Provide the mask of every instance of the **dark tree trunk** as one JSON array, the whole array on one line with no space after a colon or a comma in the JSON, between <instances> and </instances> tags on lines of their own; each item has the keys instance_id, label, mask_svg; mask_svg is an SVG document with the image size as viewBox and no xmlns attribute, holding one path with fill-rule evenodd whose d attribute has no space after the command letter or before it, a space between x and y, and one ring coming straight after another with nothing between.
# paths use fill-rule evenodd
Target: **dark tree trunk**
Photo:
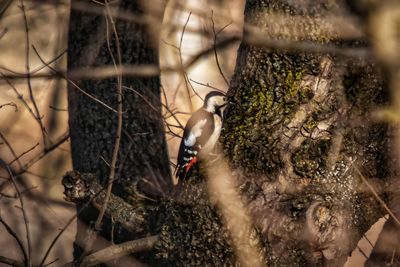
<instances>
[{"instance_id":1,"label":"dark tree trunk","mask_svg":"<svg viewBox=\"0 0 400 267\"><path fill-rule=\"evenodd\" d=\"M158 181L168 187L171 181L168 155L163 128L163 121L161 116L160 77L142 78L132 78L122 77L122 85L133 89L123 89L123 124L120 148L116 168L116 175L112 193L130 203L135 202L132 192L140 180L146 179ZM69 121L73 168L82 173L91 173L97 175L99 183L106 185L110 170L109 165L111 161L113 152L117 126L117 113L79 92L70 82L68 88L69 112ZM106 15L101 15L106 9L102 6L90 1L72 1L72 6L70 22L68 57L68 70L85 67L113 66L112 58L107 45L107 26L113 56L117 59L116 41L110 21L106 22ZM152 39L145 25L115 18L120 45L122 64L127 65L151 65L158 66L158 40ZM117 77L111 79L74 81L80 88L117 111ZM144 8L139 1L127 0L119 2L119 6L110 6L111 10L117 9L128 12L144 21ZM108 218L102 226L102 234L109 238L113 235L114 241L118 242L133 238L133 236L124 236L117 225L112 235L109 230L113 228ZM97 218L97 210L89 206L78 218L88 226ZM79 223L75 246L75 258L81 254L79 247L85 244L84 240L86 227ZM83 12L73 8L76 3L85 4L90 12ZM161 15L157 20L160 25L162 20ZM83 205L77 205L77 211L81 209Z\"/></svg>"},{"instance_id":2,"label":"dark tree trunk","mask_svg":"<svg viewBox=\"0 0 400 267\"><path fill-rule=\"evenodd\" d=\"M359 59L346 59L331 55L275 51L242 43L239 49L236 68L228 93L230 104L222 137L226 152L243 190L248 209L254 219L254 224L261 231L266 247L269 266L342 266L358 241L374 222L385 213L361 180L362 175L381 189L390 174L389 162L390 154L388 125L375 122L370 117L371 111L388 103L388 94L375 65ZM245 22L259 27L267 35L277 26L282 36L269 36L273 38L290 38L294 41L311 41L319 43L341 45L342 41L334 35L327 36L321 35L322 24L320 18L343 16L345 6L339 1L272 1L248 0L245 11ZM269 19L273 13L286 16L283 23L276 25ZM284 34L292 32L295 27L298 38Z\"/></svg>"}]
</instances>

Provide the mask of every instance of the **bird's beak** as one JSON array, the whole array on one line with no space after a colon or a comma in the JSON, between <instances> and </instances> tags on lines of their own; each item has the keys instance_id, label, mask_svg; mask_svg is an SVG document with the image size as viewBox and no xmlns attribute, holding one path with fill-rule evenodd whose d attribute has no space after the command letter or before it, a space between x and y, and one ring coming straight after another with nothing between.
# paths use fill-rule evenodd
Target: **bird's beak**
<instances>
[{"instance_id":1,"label":"bird's beak","mask_svg":"<svg viewBox=\"0 0 400 267\"><path fill-rule=\"evenodd\" d=\"M224 112L226 108L227 103L223 104L225 105L220 106L218 110L220 114L221 118L224 118Z\"/></svg>"}]
</instances>

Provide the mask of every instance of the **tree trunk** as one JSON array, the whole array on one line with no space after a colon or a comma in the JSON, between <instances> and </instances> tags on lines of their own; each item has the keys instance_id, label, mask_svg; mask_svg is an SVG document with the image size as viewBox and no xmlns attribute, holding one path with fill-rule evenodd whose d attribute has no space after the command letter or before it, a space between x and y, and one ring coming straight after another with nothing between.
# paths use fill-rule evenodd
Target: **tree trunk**
<instances>
[{"instance_id":1,"label":"tree trunk","mask_svg":"<svg viewBox=\"0 0 400 267\"><path fill-rule=\"evenodd\" d=\"M361 59L347 59L332 55L299 53L289 50L275 50L242 43L239 49L236 69L228 92L229 104L222 140L224 147L246 199L246 204L265 242L269 266L342 266L362 236L376 220L385 214L363 182L361 175L380 189L390 175L389 164L390 151L388 125L371 120L371 111L388 103L388 94L376 66ZM294 42L311 41L324 45L332 44L340 45L344 42L334 32L327 36L322 35L324 26L320 18L343 16L344 7L341 1L272 1L248 0L245 9L245 22L258 27L273 39L288 39ZM275 26L271 17L278 15L284 16L283 23ZM279 26L279 36L271 34Z\"/></svg>"},{"instance_id":2,"label":"tree trunk","mask_svg":"<svg viewBox=\"0 0 400 267\"><path fill-rule=\"evenodd\" d=\"M136 201L132 192L136 189L136 184L144 179L155 181L167 188L171 183L169 161L161 114L160 85L160 77L142 78L122 77L123 90L122 95L122 132L117 162L115 179L112 192L130 204ZM98 100L94 100L83 94L70 82L68 86L69 120L73 168L79 172L95 174L101 184L107 186L117 130L118 105L117 76L113 78L74 81L80 88ZM68 67L69 71L79 68L88 68L102 66L113 66L112 55L118 64L118 53L116 40L111 19L107 15L107 10L104 6L89 1L85 3L87 13L75 8L84 2L72 1L69 36ZM158 39L152 39L144 22L144 8L139 1L119 1L119 6L110 5L110 10L118 14L118 9L130 14L132 21L114 18L121 54L121 64L126 65L149 65L158 66ZM98 211L92 207L87 207L78 217L85 224L79 224L75 242L75 259L82 253L80 247L85 246L86 225L91 225L97 218ZM115 243L136 237L131 235L125 236L122 230L116 224L115 229L108 217L102 227L102 234L108 238L113 237ZM159 14L151 14L157 18L152 22L161 24L162 18ZM134 22L135 16L142 20L141 24ZM83 205L79 204L76 208L78 212L82 209ZM107 44L109 38L110 52ZM114 111L104 106L112 107ZM157 25L151 25L158 29Z\"/></svg>"},{"instance_id":3,"label":"tree trunk","mask_svg":"<svg viewBox=\"0 0 400 267\"><path fill-rule=\"evenodd\" d=\"M390 157L392 148L390 141L392 130L387 124L373 120L371 116L372 111L388 104L388 93L378 66L362 58L345 58L334 54L312 53L307 45L311 41L325 47L334 46L355 48L365 45L364 39L350 41L341 39L340 29L326 27L324 20L346 15L346 8L341 0L324 1L249 0L246 4L245 13L246 31L253 25L260 29L259 37L275 41L286 40L291 44L285 50L285 42L263 42L249 38L249 32L244 32L244 40L239 49L236 67L228 93L229 103L221 139L225 155L229 161L233 179L236 183L263 247L258 253L268 266L342 266L358 241L376 220L386 213L371 192L366 183L372 184L385 202L387 181L393 176ZM137 203L132 184L142 177L170 177L161 120L159 116L159 79L124 79L124 84L132 86L150 99L158 112L147 106L137 94L124 91L124 128L119 160L118 178L113 192L132 205L124 205L125 210L134 213L140 208L144 219L138 228L127 226L134 235L126 238L142 237L147 234L159 234L152 256L152 264L162 266L234 265L237 261L228 230L223 222L221 214L210 200L201 172L208 165L201 165L200 172L194 171L180 193L174 199L164 198L157 202L158 207L142 207ZM95 173L102 183L106 184L109 171L106 162L110 161L116 129L116 114L89 98L85 97L70 86L70 124L74 169L86 173ZM104 17L73 12L71 19L69 68L112 64L105 44ZM146 37L143 27L125 22L117 22L125 64L145 63L156 64L156 54L144 41ZM115 79L97 81L80 81L79 86L108 105L116 108ZM86 222L96 219L96 215L86 212L79 216ZM138 13L136 5L123 2L124 8ZM77 235L77 240L85 236L82 227ZM104 198L102 194L97 200L101 204ZM113 197L113 201L123 201Z\"/></svg>"}]
</instances>

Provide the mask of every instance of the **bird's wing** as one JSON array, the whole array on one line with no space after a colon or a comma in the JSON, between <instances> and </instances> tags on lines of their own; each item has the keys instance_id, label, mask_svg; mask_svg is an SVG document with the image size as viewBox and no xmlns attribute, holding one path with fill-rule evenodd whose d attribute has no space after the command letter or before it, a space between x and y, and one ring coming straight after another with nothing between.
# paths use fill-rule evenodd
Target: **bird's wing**
<instances>
[{"instance_id":1,"label":"bird's wing","mask_svg":"<svg viewBox=\"0 0 400 267\"><path fill-rule=\"evenodd\" d=\"M176 176L183 179L186 174L186 167L192 160L193 162L197 161L197 155L202 148L210 137L213 131L214 125L213 117L211 113L207 112L202 109L196 111L189 120L185 129L183 137L180 145L176 170Z\"/></svg>"}]
</instances>

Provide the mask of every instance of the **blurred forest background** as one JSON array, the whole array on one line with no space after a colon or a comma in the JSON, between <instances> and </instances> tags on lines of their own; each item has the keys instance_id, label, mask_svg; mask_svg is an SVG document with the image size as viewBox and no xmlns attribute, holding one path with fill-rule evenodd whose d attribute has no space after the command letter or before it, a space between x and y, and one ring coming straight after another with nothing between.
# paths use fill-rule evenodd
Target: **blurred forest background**
<instances>
[{"instance_id":1,"label":"blurred forest background","mask_svg":"<svg viewBox=\"0 0 400 267\"><path fill-rule=\"evenodd\" d=\"M64 137L68 131L67 91L65 78L31 78L32 99L26 78L1 78L0 87L1 111L1 161L8 163L21 178L18 182L26 198L25 204L29 221L32 243L35 255L44 255L55 235L75 215L75 206L63 200L63 189L61 179L65 172L72 169L69 143L68 139L50 151L45 151ZM39 74L53 74L34 52L33 45L45 62L53 62L52 67L65 72L69 14L71 6L69 1L24 1L26 18L28 23L30 48L28 53L26 39L26 29L20 1L2 1L0 23L0 67L2 75L16 76L27 72L27 57L29 57L29 71ZM165 23L171 26L163 28L163 36L160 45L160 66L171 66L187 60L213 43L201 31L212 31L212 17L218 28L228 25L224 31L241 31L240 27L243 19L243 1L196 1L171 1L166 10ZM168 73L160 75L170 110L180 110L177 116L183 125L193 111L202 106L202 99L192 93L191 86L202 97L214 87L226 91L227 86L219 72L213 54L200 60L184 75L180 73ZM16 192L12 185L1 186L0 209L2 218L20 235L25 231L24 220L20 211L18 201L15 197ZM68 226L50 254L49 259L58 259L57 266L72 260L72 243L75 237L76 222ZM20 253L12 238L2 226L0 232L0 245L3 254L15 259L20 258ZM236 57L237 44L219 53L220 64L228 76L232 75ZM171 161L175 162L180 139L172 134L167 136ZM41 126L37 123L33 102L35 102L43 124L47 131L47 145L43 140ZM7 171L2 168L1 184L9 178ZM188 29L182 37L182 28L186 23ZM83 4L74 8L86 8ZM191 14L193 10L201 15ZM168 119L176 124L173 118ZM181 135L179 128L176 133ZM18 99L21 94L23 99Z\"/></svg>"},{"instance_id":2,"label":"blurred forest background","mask_svg":"<svg viewBox=\"0 0 400 267\"><path fill-rule=\"evenodd\" d=\"M63 232L47 256L48 262L55 260L54 266L60 266L73 260L72 253L76 230L75 216L76 212L75 205L64 201L61 179L65 172L72 169L68 131L67 81L54 75L53 69L66 74L67 42L70 9L86 10L84 3L71 6L70 1L64 0L23 1L19 0L1 0L0 5L0 157L3 166L0 170L0 256L21 260L19 245L11 233L18 235L25 247L28 229L34 262L40 262L59 232ZM182 64L189 61L200 52L214 45L213 33L220 32L241 35L245 0L170 0L166 7L159 46L161 68ZM216 88L223 91L227 91L230 79L234 71L237 50L240 43L239 40L217 51L218 65L215 53L209 53L184 72L161 72L163 103L169 108L162 110L167 122L174 126L178 120L184 126L191 113L202 105L202 98L207 92ZM345 266L362 266L371 252L385 219L381 218L371 229L359 243ZM182 129L165 129L172 169L175 162ZM349 24L345 26L349 32L361 34L357 24ZM31 73L33 77L27 77L25 73ZM170 116L170 111L174 111L175 116Z\"/></svg>"}]
</instances>

